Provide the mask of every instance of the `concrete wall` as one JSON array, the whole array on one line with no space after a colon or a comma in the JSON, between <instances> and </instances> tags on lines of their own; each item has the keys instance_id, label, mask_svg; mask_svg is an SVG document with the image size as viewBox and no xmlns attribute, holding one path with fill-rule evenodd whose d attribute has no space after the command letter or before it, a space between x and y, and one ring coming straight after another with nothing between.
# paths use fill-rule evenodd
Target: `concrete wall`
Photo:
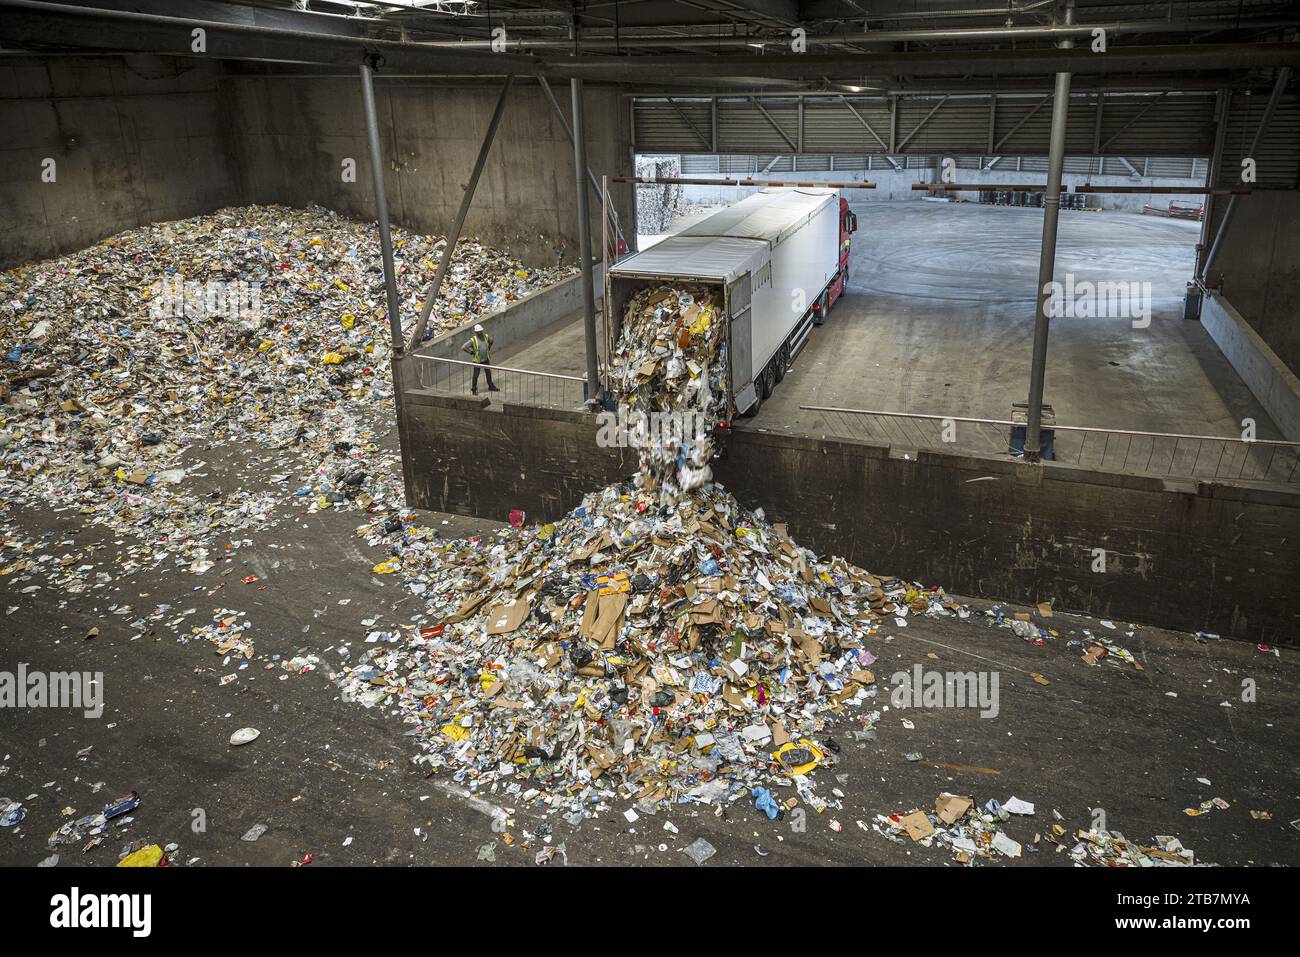
<instances>
[{"instance_id":1,"label":"concrete wall","mask_svg":"<svg viewBox=\"0 0 1300 957\"><path fill-rule=\"evenodd\" d=\"M874 571L943 586L954 593L1020 602L1052 601L1061 609L1192 631L1202 629L1257 641L1300 644L1300 610L1293 585L1300 576L1300 492L1162 481L1154 478L1096 472L1058 464L1042 465L924 452L909 461L891 454L889 447L736 429L726 442L726 457L714 464L719 479L750 507L762 506L771 521L787 521L799 542L822 553L840 554ZM510 406L491 412L476 401L407 392L402 428L409 504L501 520L515 507L526 510L533 521L555 518L577 504L584 493L629 477L636 467L632 450L598 448L593 416ZM1107 569L1103 575L1090 570L1097 547L1106 551Z\"/></svg>"},{"instance_id":2,"label":"concrete wall","mask_svg":"<svg viewBox=\"0 0 1300 957\"><path fill-rule=\"evenodd\" d=\"M939 182L938 169L877 170L857 171L775 172L754 177L760 179L836 182L865 180L877 184L874 190L845 190L844 194L851 203L905 199L925 199L927 192L913 189L911 184ZM1093 185L1154 186L1201 186L1202 181L1185 178L1143 177L1065 173L1062 182L1067 187ZM1046 182L1044 172L1019 172L994 168L990 170L959 169L956 174L960 183L986 184L991 190L1010 184L1032 184ZM1145 203L1165 207L1171 198L1198 202L1201 197L1143 193L1121 194L1094 194L1093 203L1105 209L1140 213ZM705 204L733 203L752 193L755 187L683 186L683 202ZM978 201L978 191L961 191L956 196L971 202ZM705 178L718 174L700 174Z\"/></svg>"},{"instance_id":3,"label":"concrete wall","mask_svg":"<svg viewBox=\"0 0 1300 957\"><path fill-rule=\"evenodd\" d=\"M1237 208L1207 280L1211 286L1222 280L1222 292L1252 328L1293 373L1300 374L1300 190L1279 191L1269 190L1238 197ZM1213 241L1216 223L1211 223L1207 244ZM1220 198L1215 204L1221 210L1227 206L1226 200Z\"/></svg>"},{"instance_id":4,"label":"concrete wall","mask_svg":"<svg viewBox=\"0 0 1300 957\"><path fill-rule=\"evenodd\" d=\"M1286 439L1300 442L1300 379L1286 367L1271 349L1226 299L1213 293L1206 293L1201 314L1202 324L1232 366L1261 404Z\"/></svg>"},{"instance_id":5,"label":"concrete wall","mask_svg":"<svg viewBox=\"0 0 1300 957\"><path fill-rule=\"evenodd\" d=\"M151 222L199 215L235 202L238 196L220 98L220 64L196 59L132 56L108 58L7 58L0 71L0 268L75 251L123 230ZM42 182L42 161L47 158L55 160L55 182Z\"/></svg>"},{"instance_id":6,"label":"concrete wall","mask_svg":"<svg viewBox=\"0 0 1300 957\"><path fill-rule=\"evenodd\" d=\"M373 220L375 207L357 78L248 75L249 66L194 58L106 56L102 57L15 57L0 65L0 211L0 266L10 266L77 250L125 229L251 203L319 204L360 219ZM501 246L531 266L577 259L576 193L572 145L538 84L520 80L513 90L466 224L465 236ZM395 222L420 232L445 233L451 228L499 91L494 85L454 86L380 78L375 82L390 211ZM586 87L588 163L597 174L627 174L631 169L627 112L615 88ZM630 223L631 185L611 184L617 211ZM56 160L56 182L41 182L42 160ZM600 202L589 192L598 253ZM355 182L343 182L343 159L356 160ZM568 115L568 86L556 83L555 92Z\"/></svg>"},{"instance_id":7,"label":"concrete wall","mask_svg":"<svg viewBox=\"0 0 1300 957\"><path fill-rule=\"evenodd\" d=\"M480 323L492 340L494 355L499 355L527 340L545 335L573 321L575 312L582 308L582 276L576 275L570 278L533 292L497 311L467 323L457 329L434 338L416 351L422 355L461 360L466 359L460 348L473 334L473 327ZM593 270L597 309L603 300L604 282L604 266L596 265Z\"/></svg>"},{"instance_id":8,"label":"concrete wall","mask_svg":"<svg viewBox=\"0 0 1300 957\"><path fill-rule=\"evenodd\" d=\"M235 140L239 183L248 202L302 205L317 203L356 217L372 218L374 206L359 82L353 78L307 78L233 75L229 78L232 112L239 122ZM530 265L554 264L559 258L575 262L578 248L575 180L572 145L539 85L521 80L513 88L466 223L464 235L504 247ZM376 79L376 102L387 161L386 186L392 220L418 232L445 233L451 228L499 93L495 85L451 87L420 81ZM598 176L630 173L628 114L616 91L587 86L585 105L589 165ZM610 186L620 213L629 223L630 185ZM345 158L356 159L357 181L344 182L340 171ZM594 245L599 246L599 204L591 192ZM568 85L552 85L568 115Z\"/></svg>"}]
</instances>

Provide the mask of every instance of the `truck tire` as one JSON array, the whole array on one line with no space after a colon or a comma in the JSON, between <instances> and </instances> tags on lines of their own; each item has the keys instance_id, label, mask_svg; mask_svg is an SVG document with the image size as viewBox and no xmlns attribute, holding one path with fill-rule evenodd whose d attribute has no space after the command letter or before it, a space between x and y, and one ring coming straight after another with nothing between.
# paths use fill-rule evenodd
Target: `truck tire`
<instances>
[{"instance_id":1,"label":"truck tire","mask_svg":"<svg viewBox=\"0 0 1300 957\"><path fill-rule=\"evenodd\" d=\"M789 345L787 342L779 351L775 360L774 371L776 384L782 382L788 370L789 362Z\"/></svg>"},{"instance_id":2,"label":"truck tire","mask_svg":"<svg viewBox=\"0 0 1300 957\"><path fill-rule=\"evenodd\" d=\"M775 374L774 367L779 361L779 354L768 367L766 367L760 377L758 392L761 400L765 400L771 397L775 384Z\"/></svg>"}]
</instances>

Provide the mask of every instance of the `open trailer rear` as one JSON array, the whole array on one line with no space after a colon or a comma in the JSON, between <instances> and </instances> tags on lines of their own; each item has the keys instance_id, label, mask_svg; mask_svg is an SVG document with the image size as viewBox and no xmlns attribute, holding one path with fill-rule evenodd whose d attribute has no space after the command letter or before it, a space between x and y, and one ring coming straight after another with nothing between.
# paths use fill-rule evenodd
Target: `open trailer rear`
<instances>
[{"instance_id":1,"label":"open trailer rear","mask_svg":"<svg viewBox=\"0 0 1300 957\"><path fill-rule=\"evenodd\" d=\"M780 382L807 341L813 326L823 322L847 279L850 235L856 228L856 218L835 188L767 188L612 266L606 277L605 309L616 342L625 305L636 290L659 282L706 284L722 288L727 319L728 389L733 414L752 415Z\"/></svg>"}]
</instances>

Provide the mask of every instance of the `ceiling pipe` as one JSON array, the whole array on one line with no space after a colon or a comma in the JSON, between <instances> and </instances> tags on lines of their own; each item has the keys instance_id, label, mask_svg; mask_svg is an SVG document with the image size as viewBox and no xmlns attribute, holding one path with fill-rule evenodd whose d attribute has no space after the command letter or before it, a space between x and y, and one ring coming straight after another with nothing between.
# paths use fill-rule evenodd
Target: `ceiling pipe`
<instances>
[{"instance_id":1,"label":"ceiling pipe","mask_svg":"<svg viewBox=\"0 0 1300 957\"><path fill-rule=\"evenodd\" d=\"M712 78L760 73L769 78L847 75L879 77L898 75L913 77L962 77L983 73L1006 76L1038 76L1060 72L1119 75L1129 73L1204 71L1220 69L1240 70L1284 66L1300 67L1300 41L1259 43L1175 44L1156 46L1110 46L1108 54L1099 57L1087 47L1031 49L853 53L709 57L686 54L591 58L546 58L540 62L547 77L582 76L586 79L626 80L630 69L647 77L662 76Z\"/></svg>"},{"instance_id":2,"label":"ceiling pipe","mask_svg":"<svg viewBox=\"0 0 1300 957\"><path fill-rule=\"evenodd\" d=\"M1300 42L1235 43L1113 47L1104 58L1086 50L1026 49L851 53L710 57L681 53L676 55L540 57L501 53L486 57L469 49L450 50L419 43L281 29L217 20L196 20L114 9L92 8L29 0L0 0L0 40L31 46L132 48L137 52L186 55L190 31L198 26L208 30L208 55L214 58L322 63L352 66L378 54L385 70L397 73L427 71L448 75L534 75L627 83L631 70L680 82L685 78L763 77L766 81L834 75L935 77L964 76L983 70L1005 77L1061 72L1113 74L1300 66ZM129 33L103 30L104 24L135 26Z\"/></svg>"},{"instance_id":3,"label":"ceiling pipe","mask_svg":"<svg viewBox=\"0 0 1300 957\"><path fill-rule=\"evenodd\" d=\"M1243 28L1300 26L1300 17L1272 16L1273 17L1126 21L1097 22L1069 25L932 28L809 35L805 41L810 45L826 45L983 40L1062 39L1092 35L1093 30L1102 29L1108 34L1157 33L1200 33ZM699 49L785 47L789 37L752 35L702 36L665 36L590 38L584 40L584 49L591 50L674 47ZM509 48L522 52L532 50L571 49L571 44L562 39L524 39L509 41ZM492 40L421 41L421 46L443 49L486 49L491 47Z\"/></svg>"}]
</instances>

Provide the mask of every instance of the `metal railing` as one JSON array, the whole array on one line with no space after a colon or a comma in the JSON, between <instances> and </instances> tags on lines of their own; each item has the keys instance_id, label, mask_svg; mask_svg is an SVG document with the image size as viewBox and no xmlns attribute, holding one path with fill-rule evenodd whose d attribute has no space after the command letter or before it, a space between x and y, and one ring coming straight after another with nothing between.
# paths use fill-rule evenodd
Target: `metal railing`
<instances>
[{"instance_id":1,"label":"metal railing","mask_svg":"<svg viewBox=\"0 0 1300 957\"><path fill-rule=\"evenodd\" d=\"M581 377L494 365L485 366L469 361L416 354L409 356L414 362L413 385L419 388L445 394L471 396L475 369L479 370L477 395L497 401L551 408L576 408L582 405L586 396L586 379ZM497 391L488 391L488 373Z\"/></svg>"},{"instance_id":2,"label":"metal railing","mask_svg":"<svg viewBox=\"0 0 1300 957\"><path fill-rule=\"evenodd\" d=\"M1285 441L1060 425L1047 426L1054 430L1054 460L1097 469L1190 479L1254 481L1300 485L1300 443ZM819 413L829 435L921 449L953 450L1011 457L1011 429L1019 423L1006 420L811 406L800 406L801 410Z\"/></svg>"}]
</instances>

